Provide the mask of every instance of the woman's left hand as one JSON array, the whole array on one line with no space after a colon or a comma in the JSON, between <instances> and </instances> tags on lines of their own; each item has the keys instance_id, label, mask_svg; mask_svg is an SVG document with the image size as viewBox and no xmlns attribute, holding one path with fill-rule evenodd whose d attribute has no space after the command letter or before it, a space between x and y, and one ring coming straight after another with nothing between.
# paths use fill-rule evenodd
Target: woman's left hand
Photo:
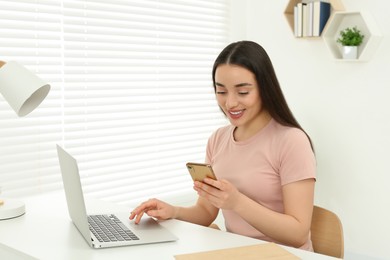
<instances>
[{"instance_id":1,"label":"woman's left hand","mask_svg":"<svg viewBox=\"0 0 390 260\"><path fill-rule=\"evenodd\" d=\"M195 181L194 184L194 190L196 190L199 196L204 198L210 202L214 206L218 208L232 210L236 207L239 198L241 194L236 187L226 180L215 180L208 178L204 178L203 182Z\"/></svg>"}]
</instances>

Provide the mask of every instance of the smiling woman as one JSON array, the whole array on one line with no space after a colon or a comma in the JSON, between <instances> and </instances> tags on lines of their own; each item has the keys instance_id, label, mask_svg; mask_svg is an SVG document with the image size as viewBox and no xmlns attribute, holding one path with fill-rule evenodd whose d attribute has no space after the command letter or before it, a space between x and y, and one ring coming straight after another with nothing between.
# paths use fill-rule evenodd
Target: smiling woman
<instances>
[{"instance_id":1,"label":"smiling woman","mask_svg":"<svg viewBox=\"0 0 390 260\"><path fill-rule=\"evenodd\" d=\"M55 190L62 188L55 148L57 143L63 144L78 159L84 191L89 195L119 203L133 204L145 198L159 195L174 200L188 200L192 193L191 182L185 167L186 161L202 161L205 155L204 147L212 130L226 122L216 106L210 78L210 67L220 48L226 44L228 33L227 29L228 5L225 0L199 1L26 1L11 1L0 1L0 56L2 60L16 60L51 84L52 90L47 98L37 110L22 121L17 119L7 107L4 100L0 98L0 182L4 195L15 196Z\"/></svg>"},{"instance_id":2,"label":"smiling woman","mask_svg":"<svg viewBox=\"0 0 390 260\"><path fill-rule=\"evenodd\" d=\"M227 64L224 64L219 66L215 73L216 82L215 82L218 105L230 121L231 124L237 127L235 134L235 138L237 141L244 140L252 136L269 122L270 117L267 111L262 110L262 102L260 98L259 88L256 81L256 76L250 71L240 66ZM242 131L245 126L246 130Z\"/></svg>"},{"instance_id":3,"label":"smiling woman","mask_svg":"<svg viewBox=\"0 0 390 260\"><path fill-rule=\"evenodd\" d=\"M215 92L219 106L232 124L218 129L208 139L205 163L210 164L217 179L206 178L201 181L194 181L194 189L198 194L198 201L192 207L183 207L175 206L157 199L147 200L134 209L130 216L137 224L144 214L160 219L173 218L208 226L215 220L219 212L222 211L227 231L259 239L296 247L307 250L313 251L310 235L310 226L313 207L316 166L314 154L309 137L300 126L289 109L276 77L272 64L266 52L259 44L249 41L239 41L231 44L224 48L215 61L212 72Z\"/></svg>"}]
</instances>

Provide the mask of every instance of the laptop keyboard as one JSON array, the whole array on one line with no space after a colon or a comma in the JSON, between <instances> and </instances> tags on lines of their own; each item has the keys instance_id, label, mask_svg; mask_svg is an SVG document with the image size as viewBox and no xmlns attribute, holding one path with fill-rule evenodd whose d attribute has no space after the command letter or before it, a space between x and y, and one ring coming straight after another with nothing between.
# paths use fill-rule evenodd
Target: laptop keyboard
<instances>
[{"instance_id":1,"label":"laptop keyboard","mask_svg":"<svg viewBox=\"0 0 390 260\"><path fill-rule=\"evenodd\" d=\"M115 215L111 214L108 215L105 214L101 215L92 215L88 216L89 228L90 230L100 242L126 241L131 240L138 240L140 239L122 223Z\"/></svg>"}]
</instances>

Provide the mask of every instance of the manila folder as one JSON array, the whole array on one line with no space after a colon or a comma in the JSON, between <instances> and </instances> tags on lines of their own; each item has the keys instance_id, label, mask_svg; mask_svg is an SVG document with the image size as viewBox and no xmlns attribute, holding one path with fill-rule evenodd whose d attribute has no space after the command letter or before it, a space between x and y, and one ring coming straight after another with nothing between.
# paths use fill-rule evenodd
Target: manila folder
<instances>
[{"instance_id":1,"label":"manila folder","mask_svg":"<svg viewBox=\"0 0 390 260\"><path fill-rule=\"evenodd\" d=\"M236 259L245 260L271 259L273 260L294 260L301 259L279 246L274 243L264 243L250 246L246 246L238 247L216 250L186 254L176 255L174 259L179 260L238 260Z\"/></svg>"}]
</instances>

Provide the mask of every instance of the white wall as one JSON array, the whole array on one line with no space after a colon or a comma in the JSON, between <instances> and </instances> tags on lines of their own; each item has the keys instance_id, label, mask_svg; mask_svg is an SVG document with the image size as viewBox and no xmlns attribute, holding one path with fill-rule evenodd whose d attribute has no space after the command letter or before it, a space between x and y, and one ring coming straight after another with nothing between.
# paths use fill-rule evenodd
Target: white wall
<instances>
[{"instance_id":1,"label":"white wall","mask_svg":"<svg viewBox=\"0 0 390 260\"><path fill-rule=\"evenodd\" d=\"M298 119L311 136L315 144L318 166L315 203L337 212L343 222L345 235L345 259L390 259L390 175L390 21L390 0L343 0L346 11L369 11L374 17L384 37L370 62L347 63L334 60L322 38L312 39L295 39L283 13L289 0L276 1L264 0L232 0L231 18L232 41L245 39L257 41L266 49L272 60L288 102Z\"/></svg>"}]
</instances>

